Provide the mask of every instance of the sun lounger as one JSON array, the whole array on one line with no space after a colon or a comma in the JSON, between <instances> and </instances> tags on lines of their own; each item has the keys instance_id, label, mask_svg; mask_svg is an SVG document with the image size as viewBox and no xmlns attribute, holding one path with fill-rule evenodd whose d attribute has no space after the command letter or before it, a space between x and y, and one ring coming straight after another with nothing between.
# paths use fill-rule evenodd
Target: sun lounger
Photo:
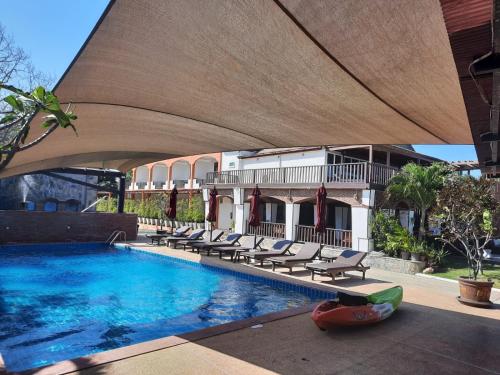
<instances>
[{"instance_id":1,"label":"sun lounger","mask_svg":"<svg viewBox=\"0 0 500 375\"><path fill-rule=\"evenodd\" d=\"M175 249L179 241L192 240L197 240L201 239L205 231L204 229L198 229L193 231L190 235L186 237L182 237L172 236L165 238L165 241L169 247L172 243L173 245L174 250Z\"/></svg>"},{"instance_id":2,"label":"sun lounger","mask_svg":"<svg viewBox=\"0 0 500 375\"><path fill-rule=\"evenodd\" d=\"M246 236L239 240L240 246L233 246L213 247L211 250L219 253L219 258L221 259L223 254L226 255L230 255L232 261L237 260L237 254L249 251L253 249L259 248L260 243L265 239L261 237L254 238L254 236Z\"/></svg>"},{"instance_id":3,"label":"sun lounger","mask_svg":"<svg viewBox=\"0 0 500 375\"><path fill-rule=\"evenodd\" d=\"M321 244L317 243L306 242L295 255L286 256L282 256L277 258L273 258L267 259L273 264L272 270L275 271L276 266L288 268L291 275L293 266L300 264L305 264L313 260L317 256L321 249Z\"/></svg>"},{"instance_id":4,"label":"sun lounger","mask_svg":"<svg viewBox=\"0 0 500 375\"><path fill-rule=\"evenodd\" d=\"M194 244L201 243L206 243L211 242L209 237L207 238L201 238L194 240L189 240L187 239L179 241L178 244L179 245L183 246L183 250L186 250L187 246L193 248ZM215 242L219 240L225 232L222 230L217 229L213 231L211 235L212 237L212 241Z\"/></svg>"},{"instance_id":5,"label":"sun lounger","mask_svg":"<svg viewBox=\"0 0 500 375\"><path fill-rule=\"evenodd\" d=\"M209 257L211 250L215 247L234 246L238 242L242 235L238 233L230 233L224 241L218 241L204 242L196 243L192 244L192 248L197 250L198 254L202 251L205 251Z\"/></svg>"},{"instance_id":6,"label":"sun lounger","mask_svg":"<svg viewBox=\"0 0 500 375\"><path fill-rule=\"evenodd\" d=\"M286 240L279 240L275 242L270 250L265 249L258 251L251 251L243 252L238 254L238 260L239 256L243 256L247 264L250 262L250 259L255 259L256 261L260 261L260 265L262 266L264 261L268 258L275 257L285 256L289 249L292 245L294 241Z\"/></svg>"},{"instance_id":7,"label":"sun lounger","mask_svg":"<svg viewBox=\"0 0 500 375\"><path fill-rule=\"evenodd\" d=\"M311 270L311 276L314 281L314 274L329 275L335 280L335 276L340 273L343 273L347 271L358 271L363 273L362 279L365 280L365 271L371 268L362 265L362 262L368 253L351 250L344 250L337 258L334 262L326 262L310 263L306 264L306 269Z\"/></svg>"},{"instance_id":8,"label":"sun lounger","mask_svg":"<svg viewBox=\"0 0 500 375\"><path fill-rule=\"evenodd\" d=\"M146 237L150 239L152 245L155 241L158 245L160 245L163 239L171 236L176 237L185 237L187 232L192 228L189 226L182 226L174 231L173 233L151 234L146 234Z\"/></svg>"}]
</instances>

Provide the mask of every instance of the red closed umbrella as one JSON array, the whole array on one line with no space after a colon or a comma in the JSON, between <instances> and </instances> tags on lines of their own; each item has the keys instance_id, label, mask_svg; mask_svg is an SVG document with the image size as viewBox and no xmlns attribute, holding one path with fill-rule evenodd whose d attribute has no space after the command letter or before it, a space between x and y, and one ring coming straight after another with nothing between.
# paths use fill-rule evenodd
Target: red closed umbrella
<instances>
[{"instance_id":1,"label":"red closed umbrella","mask_svg":"<svg viewBox=\"0 0 500 375\"><path fill-rule=\"evenodd\" d=\"M318 190L316 194L316 222L315 229L316 233L324 233L326 229L326 202L327 192L323 184Z\"/></svg>"},{"instance_id":2,"label":"red closed umbrella","mask_svg":"<svg viewBox=\"0 0 500 375\"><path fill-rule=\"evenodd\" d=\"M252 192L250 199L250 214L249 218L248 225L254 227L259 227L260 225L260 212L259 214L260 197L261 193L257 185L256 185ZM256 244L256 237L257 235L255 230L254 233L254 248Z\"/></svg>"},{"instance_id":3,"label":"red closed umbrella","mask_svg":"<svg viewBox=\"0 0 500 375\"><path fill-rule=\"evenodd\" d=\"M210 240L212 240L212 235L213 223L217 221L217 195L218 193L215 187L210 191L209 202L209 208L208 213L206 217L206 220L210 222Z\"/></svg>"},{"instance_id":4,"label":"red closed umbrella","mask_svg":"<svg viewBox=\"0 0 500 375\"><path fill-rule=\"evenodd\" d=\"M177 196L178 192L175 186L174 187L170 194L169 201L169 206L167 210L166 211L167 217L172 220L176 219L176 214Z\"/></svg>"}]
</instances>

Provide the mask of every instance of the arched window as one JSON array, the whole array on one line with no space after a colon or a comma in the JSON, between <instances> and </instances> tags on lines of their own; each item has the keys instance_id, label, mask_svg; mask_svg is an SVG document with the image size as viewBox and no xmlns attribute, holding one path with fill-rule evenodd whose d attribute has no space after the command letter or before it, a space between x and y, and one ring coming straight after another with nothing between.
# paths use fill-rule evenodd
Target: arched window
<instances>
[{"instance_id":1,"label":"arched window","mask_svg":"<svg viewBox=\"0 0 500 375\"><path fill-rule=\"evenodd\" d=\"M43 210L47 212L56 212L58 209L58 202L56 199L50 198L46 200L43 207Z\"/></svg>"},{"instance_id":2,"label":"arched window","mask_svg":"<svg viewBox=\"0 0 500 375\"><path fill-rule=\"evenodd\" d=\"M64 211L77 212L80 210L80 201L75 199L70 199L66 201L64 205Z\"/></svg>"}]
</instances>

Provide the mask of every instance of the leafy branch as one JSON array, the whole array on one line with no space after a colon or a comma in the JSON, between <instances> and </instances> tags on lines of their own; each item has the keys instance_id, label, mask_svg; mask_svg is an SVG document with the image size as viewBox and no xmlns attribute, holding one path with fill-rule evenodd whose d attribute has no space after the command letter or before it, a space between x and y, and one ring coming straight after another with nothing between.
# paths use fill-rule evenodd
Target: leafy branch
<instances>
[{"instance_id":1,"label":"leafy branch","mask_svg":"<svg viewBox=\"0 0 500 375\"><path fill-rule=\"evenodd\" d=\"M77 117L71 110L71 105L69 105L63 110L57 97L51 92L40 86L30 92L26 92L14 86L0 82L0 90L5 90L11 93L1 100L7 105L7 109L2 112L3 117L0 118L0 134L14 133L9 137L3 137L7 140L0 147L0 170L6 167L10 162L16 153L26 150L40 143L54 131L58 128L70 128L78 135L73 122ZM42 127L46 129L41 135L27 143L26 143L31 127L31 120L36 113L44 113Z\"/></svg>"}]
</instances>

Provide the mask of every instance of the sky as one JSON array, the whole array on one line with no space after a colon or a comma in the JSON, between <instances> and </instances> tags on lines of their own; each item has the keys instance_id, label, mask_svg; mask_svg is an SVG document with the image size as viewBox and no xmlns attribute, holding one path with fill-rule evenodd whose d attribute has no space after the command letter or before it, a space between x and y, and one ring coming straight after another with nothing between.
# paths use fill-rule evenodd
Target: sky
<instances>
[{"instance_id":1,"label":"sky","mask_svg":"<svg viewBox=\"0 0 500 375\"><path fill-rule=\"evenodd\" d=\"M17 45L23 48L30 56L35 67L54 78L54 85L62 75L77 53L108 4L108 0L23 0L11 6L4 6L0 15L0 22L13 37ZM414 145L416 151L448 161L467 160L477 160L474 147L467 145L452 146Z\"/></svg>"}]
</instances>

